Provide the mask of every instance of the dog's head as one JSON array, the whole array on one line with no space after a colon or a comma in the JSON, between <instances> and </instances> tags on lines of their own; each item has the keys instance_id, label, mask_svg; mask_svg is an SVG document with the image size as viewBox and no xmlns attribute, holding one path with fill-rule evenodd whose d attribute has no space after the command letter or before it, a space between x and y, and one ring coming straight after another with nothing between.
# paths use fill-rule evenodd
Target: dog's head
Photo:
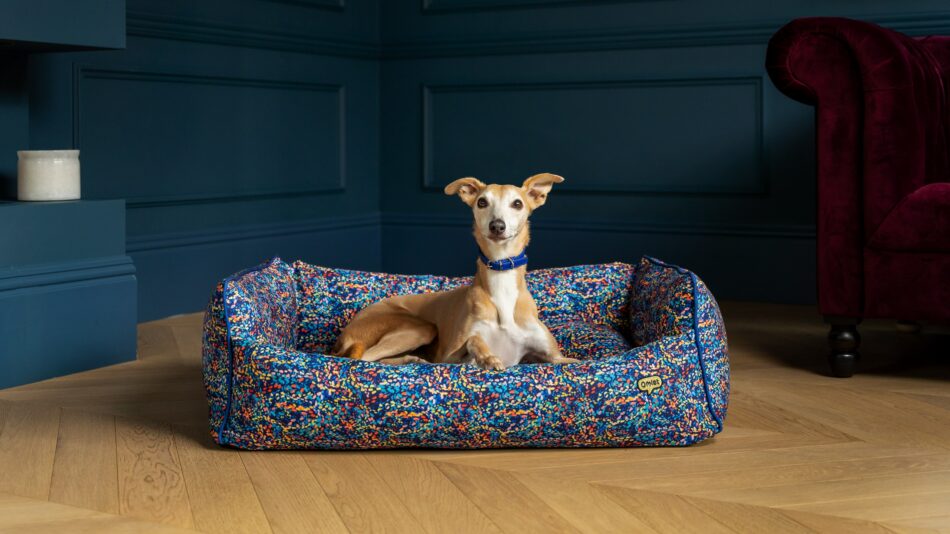
<instances>
[{"instance_id":1,"label":"dog's head","mask_svg":"<svg viewBox=\"0 0 950 534\"><path fill-rule=\"evenodd\" d=\"M458 195L460 199L472 208L476 238L480 243L484 242L496 245L502 245L512 242L517 236L526 239L528 217L533 211L544 204L553 184L565 181L561 176L548 173L541 173L527 178L521 186L492 184L487 185L475 178L469 177L458 179L446 186L444 190L447 195Z\"/></svg>"}]
</instances>

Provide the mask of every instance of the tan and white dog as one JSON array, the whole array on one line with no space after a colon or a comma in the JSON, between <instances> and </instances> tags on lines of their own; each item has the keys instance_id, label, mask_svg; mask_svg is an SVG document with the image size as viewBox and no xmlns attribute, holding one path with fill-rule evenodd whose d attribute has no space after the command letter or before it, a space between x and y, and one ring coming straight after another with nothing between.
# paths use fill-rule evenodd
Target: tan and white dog
<instances>
[{"instance_id":1,"label":"tan and white dog","mask_svg":"<svg viewBox=\"0 0 950 534\"><path fill-rule=\"evenodd\" d=\"M343 331L333 351L334 355L369 361L398 364L417 362L450 363L471 363L487 369L501 370L518 364L526 357L545 363L568 363L577 361L562 355L553 336L538 317L538 311L525 283L526 267L513 259L522 255L530 239L528 218L533 211L544 204L553 184L563 182L563 177L543 172L526 179L521 187L509 185L487 185L472 177L458 179L445 187L446 195L457 195L473 209L473 234L483 257L477 260L477 271L471 285L448 291L391 297L375 303L358 313Z\"/></svg>"}]
</instances>

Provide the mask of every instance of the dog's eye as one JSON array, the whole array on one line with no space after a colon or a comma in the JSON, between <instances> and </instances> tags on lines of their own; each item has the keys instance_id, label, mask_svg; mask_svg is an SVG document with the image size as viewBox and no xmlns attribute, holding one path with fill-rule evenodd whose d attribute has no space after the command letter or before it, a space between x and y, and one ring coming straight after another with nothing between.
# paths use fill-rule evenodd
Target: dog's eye
<instances>
[{"instance_id":1,"label":"dog's eye","mask_svg":"<svg viewBox=\"0 0 950 534\"><path fill-rule=\"evenodd\" d=\"M484 198L479 198L477 201L477 207L480 208L485 208L489 205L488 204L487 200Z\"/></svg>"},{"instance_id":2,"label":"dog's eye","mask_svg":"<svg viewBox=\"0 0 950 534\"><path fill-rule=\"evenodd\" d=\"M520 200L515 200L511 205L511 207L517 210L519 210L523 208L523 202Z\"/></svg>"}]
</instances>

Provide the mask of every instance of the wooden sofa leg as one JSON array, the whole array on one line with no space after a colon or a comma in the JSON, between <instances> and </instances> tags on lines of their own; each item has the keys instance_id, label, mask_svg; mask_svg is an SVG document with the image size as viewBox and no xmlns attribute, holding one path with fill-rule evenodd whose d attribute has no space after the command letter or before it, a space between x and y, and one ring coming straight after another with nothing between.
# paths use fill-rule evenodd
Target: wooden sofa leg
<instances>
[{"instance_id":1,"label":"wooden sofa leg","mask_svg":"<svg viewBox=\"0 0 950 534\"><path fill-rule=\"evenodd\" d=\"M831 324L828 340L831 351L829 361L833 376L841 378L851 377L854 373L855 365L860 356L858 349L860 342L860 335L857 329L857 325L861 320L855 318L825 317L826 322Z\"/></svg>"}]
</instances>

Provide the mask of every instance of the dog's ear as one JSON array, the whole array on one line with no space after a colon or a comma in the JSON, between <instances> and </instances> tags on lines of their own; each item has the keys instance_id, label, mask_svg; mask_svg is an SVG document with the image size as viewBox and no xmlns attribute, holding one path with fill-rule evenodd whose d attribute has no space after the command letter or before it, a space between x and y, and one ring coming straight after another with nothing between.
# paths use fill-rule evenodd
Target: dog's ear
<instances>
[{"instance_id":1,"label":"dog's ear","mask_svg":"<svg viewBox=\"0 0 950 534\"><path fill-rule=\"evenodd\" d=\"M529 202L531 209L536 209L544 204L548 195L554 183L560 183L564 181L564 177L549 173L540 173L527 178L523 183L522 188Z\"/></svg>"},{"instance_id":2,"label":"dog's ear","mask_svg":"<svg viewBox=\"0 0 950 534\"><path fill-rule=\"evenodd\" d=\"M472 176L458 179L447 185L444 189L445 195L454 195L458 194L462 201L471 206L475 201L477 197L487 185Z\"/></svg>"}]
</instances>

